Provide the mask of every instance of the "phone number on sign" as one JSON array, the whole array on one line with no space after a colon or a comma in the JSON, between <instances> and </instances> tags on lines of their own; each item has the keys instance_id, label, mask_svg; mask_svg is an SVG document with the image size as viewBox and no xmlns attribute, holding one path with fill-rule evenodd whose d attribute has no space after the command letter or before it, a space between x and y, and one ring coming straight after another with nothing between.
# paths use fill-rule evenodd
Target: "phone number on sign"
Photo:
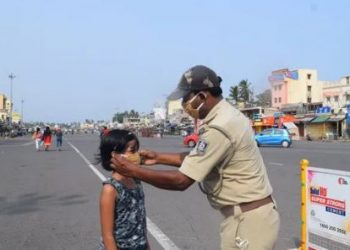
<instances>
[{"instance_id":1,"label":"phone number on sign","mask_svg":"<svg viewBox=\"0 0 350 250\"><path fill-rule=\"evenodd\" d=\"M328 226L327 224L320 223L320 227L325 229L329 229L328 230L343 234L345 235L346 233L347 232L343 229L332 226Z\"/></svg>"}]
</instances>

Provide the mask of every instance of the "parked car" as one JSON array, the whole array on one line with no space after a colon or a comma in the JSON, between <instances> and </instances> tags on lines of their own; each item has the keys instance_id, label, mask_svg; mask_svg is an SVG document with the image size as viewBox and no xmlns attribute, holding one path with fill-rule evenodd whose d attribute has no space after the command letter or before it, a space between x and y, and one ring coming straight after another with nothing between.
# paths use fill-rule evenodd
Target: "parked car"
<instances>
[{"instance_id":1,"label":"parked car","mask_svg":"<svg viewBox=\"0 0 350 250\"><path fill-rule=\"evenodd\" d=\"M269 145L279 145L285 148L289 147L292 143L292 137L290 133L286 129L270 128L272 129L267 129L262 131L262 132L255 135L255 139L256 141L258 146Z\"/></svg>"},{"instance_id":2,"label":"parked car","mask_svg":"<svg viewBox=\"0 0 350 250\"><path fill-rule=\"evenodd\" d=\"M184 145L188 146L189 147L195 147L198 141L199 141L199 137L198 134L192 133L194 134L192 134L185 136L183 141Z\"/></svg>"}]
</instances>

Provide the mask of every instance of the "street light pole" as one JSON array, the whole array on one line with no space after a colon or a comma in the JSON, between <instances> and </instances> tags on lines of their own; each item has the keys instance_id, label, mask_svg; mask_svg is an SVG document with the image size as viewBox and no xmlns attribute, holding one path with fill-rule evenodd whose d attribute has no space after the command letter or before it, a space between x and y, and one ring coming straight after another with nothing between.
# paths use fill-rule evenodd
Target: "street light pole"
<instances>
[{"instance_id":1,"label":"street light pole","mask_svg":"<svg viewBox=\"0 0 350 250\"><path fill-rule=\"evenodd\" d=\"M13 98L12 94L13 90L13 80L16 76L12 73L9 75L10 81L10 121L9 119L11 126L12 124L12 116L13 102L12 98Z\"/></svg>"},{"instance_id":2,"label":"street light pole","mask_svg":"<svg viewBox=\"0 0 350 250\"><path fill-rule=\"evenodd\" d=\"M22 127L24 125L24 121L23 110L23 105L24 101L22 97L21 104L21 121Z\"/></svg>"}]
</instances>

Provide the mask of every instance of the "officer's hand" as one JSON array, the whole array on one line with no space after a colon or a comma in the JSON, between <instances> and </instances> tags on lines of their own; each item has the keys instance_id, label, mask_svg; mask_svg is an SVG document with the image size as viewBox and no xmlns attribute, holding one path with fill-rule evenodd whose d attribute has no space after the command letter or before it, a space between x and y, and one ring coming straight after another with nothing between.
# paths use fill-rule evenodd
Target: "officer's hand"
<instances>
[{"instance_id":1,"label":"officer's hand","mask_svg":"<svg viewBox=\"0 0 350 250\"><path fill-rule=\"evenodd\" d=\"M142 164L147 165L152 165L157 164L157 160L158 154L156 152L148 150L140 150L139 152L142 159Z\"/></svg>"},{"instance_id":2,"label":"officer's hand","mask_svg":"<svg viewBox=\"0 0 350 250\"><path fill-rule=\"evenodd\" d=\"M110 165L114 170L120 174L125 176L132 177L133 171L133 167L134 169L135 165L129 161L123 156L119 154L117 154L113 152L112 155L111 161L111 165Z\"/></svg>"}]
</instances>

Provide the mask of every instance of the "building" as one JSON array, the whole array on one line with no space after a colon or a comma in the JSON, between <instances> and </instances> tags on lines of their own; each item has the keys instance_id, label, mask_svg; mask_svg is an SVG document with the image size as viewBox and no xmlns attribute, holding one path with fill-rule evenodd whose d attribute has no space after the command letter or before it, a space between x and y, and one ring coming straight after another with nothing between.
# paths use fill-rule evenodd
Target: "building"
<instances>
[{"instance_id":1,"label":"building","mask_svg":"<svg viewBox=\"0 0 350 250\"><path fill-rule=\"evenodd\" d=\"M317 117L310 122L307 127L307 131L310 136L316 138L334 139L339 138L348 138L349 136L350 126L349 121L346 117L350 106L350 76L346 76L337 81L323 81L323 108L319 108L316 112Z\"/></svg>"},{"instance_id":2,"label":"building","mask_svg":"<svg viewBox=\"0 0 350 250\"><path fill-rule=\"evenodd\" d=\"M166 113L166 109L162 107L154 107L153 110L154 118L155 122L163 122L165 121L167 116Z\"/></svg>"},{"instance_id":3,"label":"building","mask_svg":"<svg viewBox=\"0 0 350 250\"><path fill-rule=\"evenodd\" d=\"M265 117L274 116L274 115L278 110L275 108L269 108L258 106L254 106L256 107L247 107L239 108L240 111L247 117L251 120L257 119Z\"/></svg>"},{"instance_id":4,"label":"building","mask_svg":"<svg viewBox=\"0 0 350 250\"><path fill-rule=\"evenodd\" d=\"M4 122L5 121L6 121L9 116L9 101L5 95L4 94L0 94L0 121Z\"/></svg>"},{"instance_id":5,"label":"building","mask_svg":"<svg viewBox=\"0 0 350 250\"><path fill-rule=\"evenodd\" d=\"M146 118L140 117L126 117L126 115L123 119L123 125L127 128L137 128L149 126L149 122Z\"/></svg>"},{"instance_id":6,"label":"building","mask_svg":"<svg viewBox=\"0 0 350 250\"><path fill-rule=\"evenodd\" d=\"M346 76L337 81L322 81L318 79L318 74L316 70L308 69L301 69L290 71L287 69L280 69L272 72L269 78L271 84L272 106L277 108L282 112L286 114L296 114L297 119L295 122L299 130L300 136L306 136L312 139L327 139L348 138L350 134L350 120L346 119L346 115L350 109L350 77Z\"/></svg>"},{"instance_id":7,"label":"building","mask_svg":"<svg viewBox=\"0 0 350 250\"><path fill-rule=\"evenodd\" d=\"M17 124L21 123L22 119L22 117L20 113L16 112L12 112L12 122Z\"/></svg>"},{"instance_id":8,"label":"building","mask_svg":"<svg viewBox=\"0 0 350 250\"><path fill-rule=\"evenodd\" d=\"M269 81L271 85L271 106L278 109L283 112L293 114L306 112L314 110L318 107L322 106L323 98L323 82L318 80L318 74L317 70L311 69L299 69L290 71L288 68L273 71L269 77Z\"/></svg>"},{"instance_id":9,"label":"building","mask_svg":"<svg viewBox=\"0 0 350 250\"><path fill-rule=\"evenodd\" d=\"M337 81L324 81L323 84L323 106L326 107L330 107L332 111L332 113L338 114L339 113L345 113L343 108L350 104L350 76L346 76Z\"/></svg>"},{"instance_id":10,"label":"building","mask_svg":"<svg viewBox=\"0 0 350 250\"><path fill-rule=\"evenodd\" d=\"M180 110L182 111L183 110L182 105L182 100L180 99L178 100L169 100L167 103L167 115L170 116L176 114Z\"/></svg>"},{"instance_id":11,"label":"building","mask_svg":"<svg viewBox=\"0 0 350 250\"><path fill-rule=\"evenodd\" d=\"M169 100L167 103L167 120L172 124L181 124L183 119L188 119L189 117L189 116L184 110L182 106L182 100L180 99L178 100Z\"/></svg>"}]
</instances>

